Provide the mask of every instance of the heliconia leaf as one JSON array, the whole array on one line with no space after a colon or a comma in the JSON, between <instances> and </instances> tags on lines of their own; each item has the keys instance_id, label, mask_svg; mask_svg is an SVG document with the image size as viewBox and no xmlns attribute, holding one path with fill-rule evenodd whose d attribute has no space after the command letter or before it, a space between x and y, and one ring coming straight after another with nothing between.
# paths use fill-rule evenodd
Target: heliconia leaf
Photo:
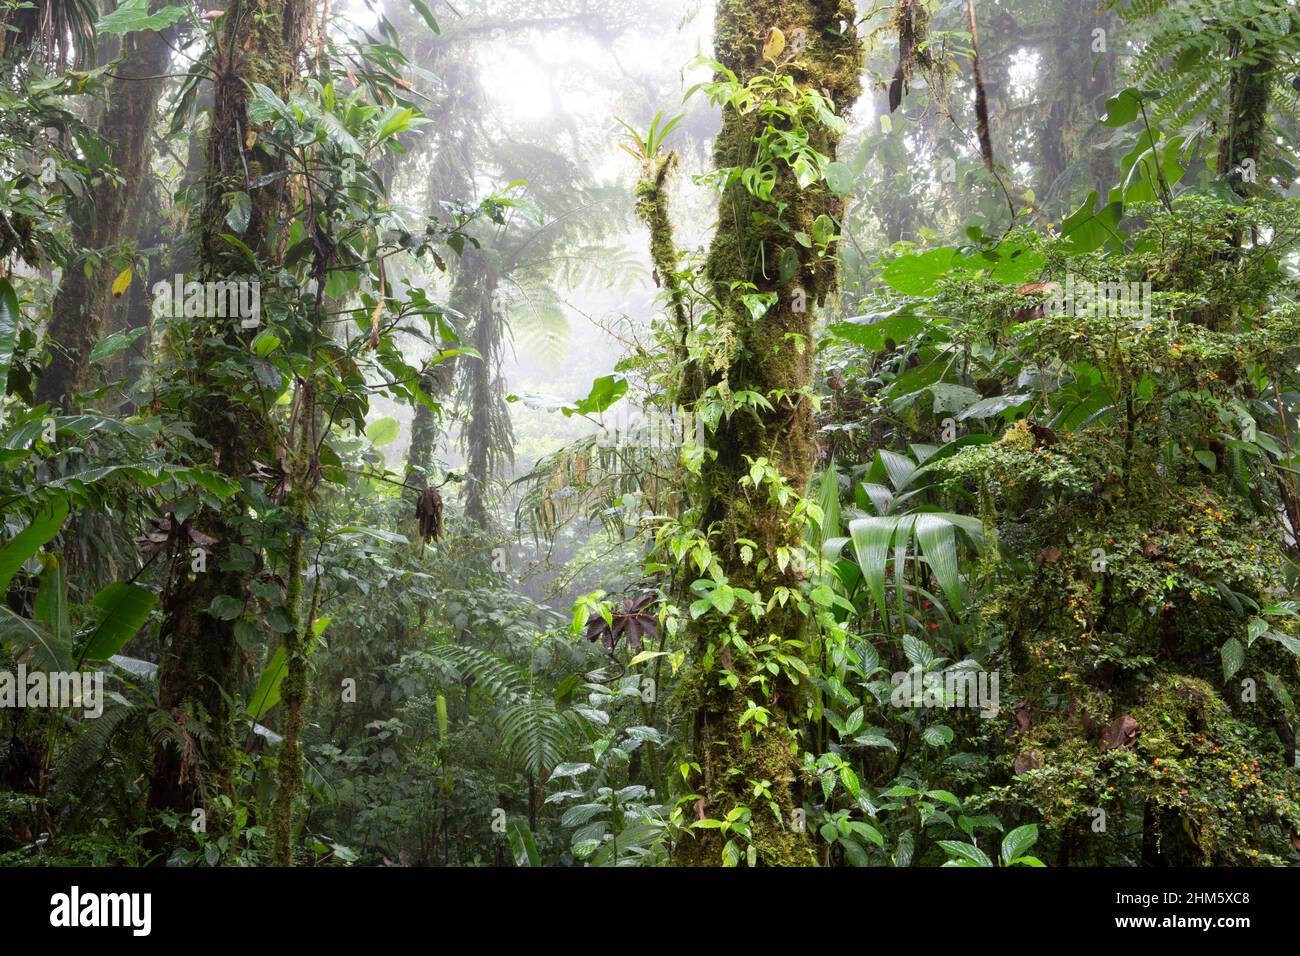
<instances>
[{"instance_id":1,"label":"heliconia leaf","mask_svg":"<svg viewBox=\"0 0 1300 956\"><path fill-rule=\"evenodd\" d=\"M44 508L29 524L25 529L0 548L0 592L6 591L13 576L31 556L57 535L68 513L69 505L65 498L57 498Z\"/></svg>"},{"instance_id":2,"label":"heliconia leaf","mask_svg":"<svg viewBox=\"0 0 1300 956\"><path fill-rule=\"evenodd\" d=\"M69 669L71 662L67 647L38 622L19 615L0 603L0 636L13 640L15 656L20 656L30 650L32 655L32 664L41 669L52 671Z\"/></svg>"},{"instance_id":3,"label":"heliconia leaf","mask_svg":"<svg viewBox=\"0 0 1300 956\"><path fill-rule=\"evenodd\" d=\"M516 818L507 824L507 833L516 865L520 867L537 867L541 865L533 834L526 824L520 819Z\"/></svg>"},{"instance_id":4,"label":"heliconia leaf","mask_svg":"<svg viewBox=\"0 0 1300 956\"><path fill-rule=\"evenodd\" d=\"M159 599L155 592L125 581L118 581L110 584L97 593L91 603L101 611L102 615L96 628L90 637L81 656L83 660L103 661L115 655L142 627Z\"/></svg>"},{"instance_id":5,"label":"heliconia leaf","mask_svg":"<svg viewBox=\"0 0 1300 956\"><path fill-rule=\"evenodd\" d=\"M61 645L69 644L71 637L71 629L68 605L66 581L58 556L46 553L41 560L44 566L35 600L33 617L44 625Z\"/></svg>"},{"instance_id":6,"label":"heliconia leaf","mask_svg":"<svg viewBox=\"0 0 1300 956\"><path fill-rule=\"evenodd\" d=\"M14 288L7 279L0 278L0 399L7 391L7 384L17 337L20 317L18 301Z\"/></svg>"},{"instance_id":7,"label":"heliconia leaf","mask_svg":"<svg viewBox=\"0 0 1300 956\"><path fill-rule=\"evenodd\" d=\"M255 721L259 719L280 701L280 687L287 673L284 648L282 644L275 652L261 674L257 687L247 706L247 715Z\"/></svg>"}]
</instances>

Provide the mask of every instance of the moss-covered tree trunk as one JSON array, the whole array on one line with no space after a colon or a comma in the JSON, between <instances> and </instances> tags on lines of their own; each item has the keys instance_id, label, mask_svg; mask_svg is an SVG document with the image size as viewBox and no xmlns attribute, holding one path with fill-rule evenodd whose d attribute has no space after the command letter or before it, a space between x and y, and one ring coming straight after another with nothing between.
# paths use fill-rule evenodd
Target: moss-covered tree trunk
<instances>
[{"instance_id":1,"label":"moss-covered tree trunk","mask_svg":"<svg viewBox=\"0 0 1300 956\"><path fill-rule=\"evenodd\" d=\"M472 333L471 345L479 355L460 360L465 362L460 398L467 415L462 434L465 459L464 505L466 517L481 529L489 529L491 522L488 504L488 489L503 456L510 458L512 454L508 414L504 409L494 381L499 362L502 332L496 293L498 278L494 251L467 247L462 255L460 270L448 304L467 318L468 329L462 330L462 338Z\"/></svg>"},{"instance_id":2,"label":"moss-covered tree trunk","mask_svg":"<svg viewBox=\"0 0 1300 956\"><path fill-rule=\"evenodd\" d=\"M291 524L286 573L285 602L291 625L284 639L286 672L281 687L281 697L284 704L284 728L277 769L277 793L271 810L272 866L291 866L295 809L304 784L304 764L301 741L310 686L308 669L309 637L316 601L304 609L303 593L304 555L314 485L312 475L315 452L319 438L319 424L314 389L308 382L299 386L296 403L296 416L291 422L291 436L297 428L297 437L290 442L295 446L288 468L291 480L288 504ZM318 289L323 291L326 272L323 268L317 273ZM322 311L318 292L317 313Z\"/></svg>"},{"instance_id":3,"label":"moss-covered tree trunk","mask_svg":"<svg viewBox=\"0 0 1300 956\"><path fill-rule=\"evenodd\" d=\"M223 824L220 796L232 797L237 760L232 705L237 686L239 655L233 622L207 612L217 596L245 602L255 557L243 546L244 506L236 501L218 512L207 510L191 519L199 532L213 539L202 571L194 571L188 548L177 547L164 599L159 704L194 727L201 763L169 742L158 747L149 798L151 808L187 812L201 800L206 804L208 833L220 832ZM231 6L218 24L213 70L214 91L196 264L202 280L254 279L236 247L224 239L232 192L249 191L251 206L244 239L264 263L273 263L281 254L285 180L251 192L250 183L283 167L283 158L264 147L249 116L248 97L253 83L261 83L285 98L299 74L298 60L312 7L306 0L244 0ZM251 474L254 460L277 461L277 456L266 456L268 430L258 413L235 397L239 390L232 356L250 354L245 340L256 331L244 328L239 316L196 320L194 354L183 412L203 446L194 453L199 460L238 482Z\"/></svg>"},{"instance_id":4,"label":"moss-covered tree trunk","mask_svg":"<svg viewBox=\"0 0 1300 956\"><path fill-rule=\"evenodd\" d=\"M1226 176L1233 187L1243 196L1248 195L1261 155L1267 121L1267 113L1275 66L1271 58L1265 57L1235 70L1230 83L1226 127L1219 143L1217 167L1220 176Z\"/></svg>"},{"instance_id":5,"label":"moss-covered tree trunk","mask_svg":"<svg viewBox=\"0 0 1300 956\"><path fill-rule=\"evenodd\" d=\"M491 293L485 288L478 297L474 328L474 347L483 358L471 365L470 400L470 416L467 429L466 495L465 504L466 517L485 530L489 524L487 498L488 486L492 478L491 469L493 434L493 375L497 340L499 335L496 325L498 321Z\"/></svg>"},{"instance_id":6,"label":"moss-covered tree trunk","mask_svg":"<svg viewBox=\"0 0 1300 956\"><path fill-rule=\"evenodd\" d=\"M718 224L705 267L720 333L733 342L727 365L714 374L710 383L733 394L748 390L767 398L770 408L739 412L721 421L707 440L712 457L703 468L702 527L715 533L712 548L731 587L753 590L764 603L785 587L797 593L803 580L799 562L779 562L778 548L800 549L802 529L791 513L792 503L779 504L766 487L744 487L742 481L755 461L765 457L797 495L807 489L816 452L811 389L813 378L813 307L834 292L838 277L834 246L810 249L794 239L796 233L811 235L820 216L839 223L844 203L821 180L801 189L792 167L778 161L771 202L755 198L738 179L726 188L720 203ZM814 865L814 854L793 812L799 807L799 750L795 728L803 716L797 686L774 679L767 695L749 679L755 676L755 656L727 646L729 623L749 648L777 638L802 641L809 621L789 600L756 621L737 605L734 615L705 615L696 631L696 655L688 687L695 700L695 759L702 767L696 815L721 820L738 805L752 809L748 847L761 865ZM851 0L718 0L715 29L715 58L744 84L777 62L801 90L820 91L842 115L858 97L862 54L854 26L856 10ZM715 167L723 169L750 165L767 122L757 110L743 114L727 107L714 152ZM678 864L718 865L726 839L715 829L701 829L678 845ZM816 122L808 124L810 146L833 160L840 134ZM763 48L773 28L794 44L771 63L764 59ZM771 307L754 319L742 294L773 295ZM767 709L766 728L740 720L752 703Z\"/></svg>"},{"instance_id":7,"label":"moss-covered tree trunk","mask_svg":"<svg viewBox=\"0 0 1300 956\"><path fill-rule=\"evenodd\" d=\"M145 30L127 37L127 54L109 85L109 104L99 126L121 183L104 176L75 214L73 226L74 243L79 249L104 250L135 234L151 151L152 131L156 111L172 55L169 41L176 33ZM112 283L117 271L112 257L88 274L80 266L65 271L53 304L47 335L54 345L49 366L37 385L36 401L68 406L77 392L84 389L91 348L105 333L113 302Z\"/></svg>"},{"instance_id":8,"label":"moss-covered tree trunk","mask_svg":"<svg viewBox=\"0 0 1300 956\"><path fill-rule=\"evenodd\" d=\"M434 410L421 403L416 405L413 416L411 439L408 449L405 482L408 487L416 490L415 499L427 486L427 480L432 468L434 451L437 441L439 420ZM421 388L431 400L440 403L450 396L454 383L456 364L455 360L440 362L427 370L421 379ZM462 313L472 301L475 273L463 262L449 296L449 308Z\"/></svg>"}]
</instances>

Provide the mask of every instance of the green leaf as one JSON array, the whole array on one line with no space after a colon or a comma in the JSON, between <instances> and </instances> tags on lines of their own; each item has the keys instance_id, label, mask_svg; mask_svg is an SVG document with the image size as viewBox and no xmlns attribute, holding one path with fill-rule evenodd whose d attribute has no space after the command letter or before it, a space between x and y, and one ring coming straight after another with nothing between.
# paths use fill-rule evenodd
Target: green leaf
<instances>
[{"instance_id":1,"label":"green leaf","mask_svg":"<svg viewBox=\"0 0 1300 956\"><path fill-rule=\"evenodd\" d=\"M1224 679L1226 681L1231 679L1234 674L1238 672L1245 662L1245 648L1237 638L1231 637L1221 646L1221 655Z\"/></svg>"},{"instance_id":2,"label":"green leaf","mask_svg":"<svg viewBox=\"0 0 1300 956\"><path fill-rule=\"evenodd\" d=\"M255 337L251 344L252 351L260 357L264 357L272 352L281 345L281 339L269 330L264 330Z\"/></svg>"},{"instance_id":3,"label":"green leaf","mask_svg":"<svg viewBox=\"0 0 1300 956\"><path fill-rule=\"evenodd\" d=\"M587 397L560 409L567 418L577 414L588 415L601 413L616 403L628 391L628 381L621 376L610 375L595 379Z\"/></svg>"},{"instance_id":4,"label":"green leaf","mask_svg":"<svg viewBox=\"0 0 1300 956\"><path fill-rule=\"evenodd\" d=\"M245 232L251 219L251 199L246 192L238 191L229 194L230 206L225 219L226 224L236 233L241 234Z\"/></svg>"},{"instance_id":5,"label":"green leaf","mask_svg":"<svg viewBox=\"0 0 1300 956\"><path fill-rule=\"evenodd\" d=\"M911 666L924 671L935 659L935 654L926 642L911 634L905 634L902 638L902 644L905 656Z\"/></svg>"},{"instance_id":6,"label":"green leaf","mask_svg":"<svg viewBox=\"0 0 1300 956\"><path fill-rule=\"evenodd\" d=\"M405 131L411 127L415 114L414 110L406 107L392 107L384 115L376 138L381 140Z\"/></svg>"},{"instance_id":7,"label":"green leaf","mask_svg":"<svg viewBox=\"0 0 1300 956\"><path fill-rule=\"evenodd\" d=\"M14 655L18 657L30 649L34 666L50 671L71 669L71 661L69 649L39 623L16 614L5 605L0 604L0 637L12 638L14 645Z\"/></svg>"},{"instance_id":8,"label":"green leaf","mask_svg":"<svg viewBox=\"0 0 1300 956\"><path fill-rule=\"evenodd\" d=\"M980 849L972 844L956 841L943 840L937 841L939 846L952 857L959 861L964 861L964 865L971 865L983 867L990 867L994 865L991 859Z\"/></svg>"},{"instance_id":9,"label":"green leaf","mask_svg":"<svg viewBox=\"0 0 1300 956\"><path fill-rule=\"evenodd\" d=\"M850 821L848 824L850 831L867 839L882 849L884 848L884 841L883 837L876 828L866 823L859 821Z\"/></svg>"},{"instance_id":10,"label":"green leaf","mask_svg":"<svg viewBox=\"0 0 1300 956\"><path fill-rule=\"evenodd\" d=\"M541 865L533 834L525 822L521 819L513 819L507 825L507 835L517 867L537 867Z\"/></svg>"},{"instance_id":11,"label":"green leaf","mask_svg":"<svg viewBox=\"0 0 1300 956\"><path fill-rule=\"evenodd\" d=\"M142 627L159 599L155 592L125 581L118 581L110 584L95 595L91 602L101 613L98 625L88 640L81 655L82 660L106 660L116 654Z\"/></svg>"},{"instance_id":12,"label":"green leaf","mask_svg":"<svg viewBox=\"0 0 1300 956\"><path fill-rule=\"evenodd\" d=\"M825 167L824 176L830 190L837 195L844 196L849 195L853 188L853 178L852 171L845 163L837 161L829 164Z\"/></svg>"},{"instance_id":13,"label":"green leaf","mask_svg":"<svg viewBox=\"0 0 1300 956\"><path fill-rule=\"evenodd\" d=\"M90 363L97 363L127 348L148 331L147 325L134 329L125 329L117 331L100 340L93 348L90 354Z\"/></svg>"},{"instance_id":14,"label":"green leaf","mask_svg":"<svg viewBox=\"0 0 1300 956\"><path fill-rule=\"evenodd\" d=\"M1142 100L1140 91L1136 88L1131 87L1122 91L1107 101L1106 106L1106 116L1100 120L1101 125L1112 128L1116 128L1129 124L1137 118Z\"/></svg>"},{"instance_id":15,"label":"green leaf","mask_svg":"<svg viewBox=\"0 0 1300 956\"><path fill-rule=\"evenodd\" d=\"M1001 859L1005 865L1010 865L1011 861L1022 856L1031 847L1035 844L1038 838L1038 830L1037 825L1032 823L1018 827L1007 833L1002 842L1001 851Z\"/></svg>"},{"instance_id":16,"label":"green leaf","mask_svg":"<svg viewBox=\"0 0 1300 956\"><path fill-rule=\"evenodd\" d=\"M969 406L956 416L958 420L964 420L972 418L984 419L991 418L1011 409L1017 408L1034 398L1033 394L1010 394L983 399Z\"/></svg>"},{"instance_id":17,"label":"green leaf","mask_svg":"<svg viewBox=\"0 0 1300 956\"><path fill-rule=\"evenodd\" d=\"M45 626L61 646L70 643L71 635L66 583L62 566L56 555L46 555L43 560L44 566L34 604L34 618Z\"/></svg>"},{"instance_id":18,"label":"green leaf","mask_svg":"<svg viewBox=\"0 0 1300 956\"><path fill-rule=\"evenodd\" d=\"M955 254L953 249L940 248L923 253L909 253L891 259L882 267L881 279L898 291L908 295L924 295L929 293L941 278L952 267Z\"/></svg>"},{"instance_id":19,"label":"green leaf","mask_svg":"<svg viewBox=\"0 0 1300 956\"><path fill-rule=\"evenodd\" d=\"M831 325L828 330L836 336L873 351L879 351L885 348L888 341L903 342L925 329L925 320L918 316L905 313L881 316L859 316Z\"/></svg>"},{"instance_id":20,"label":"green leaf","mask_svg":"<svg viewBox=\"0 0 1300 956\"><path fill-rule=\"evenodd\" d=\"M895 491L899 492L903 491L917 473L918 466L912 459L887 449L882 449L877 452L877 459L880 465L885 471Z\"/></svg>"},{"instance_id":21,"label":"green leaf","mask_svg":"<svg viewBox=\"0 0 1300 956\"><path fill-rule=\"evenodd\" d=\"M861 573L872 597L882 616L887 614L884 582L888 558L889 547L899 529L901 523L907 523L909 534L912 517L872 517L852 520L848 528Z\"/></svg>"},{"instance_id":22,"label":"green leaf","mask_svg":"<svg viewBox=\"0 0 1300 956\"><path fill-rule=\"evenodd\" d=\"M399 425L394 417L383 417L369 424L366 429L366 434L372 445L379 447L389 444L397 438L399 433Z\"/></svg>"},{"instance_id":23,"label":"green leaf","mask_svg":"<svg viewBox=\"0 0 1300 956\"><path fill-rule=\"evenodd\" d=\"M8 279L0 278L0 399L7 393L8 380L19 327L20 315L17 297L14 289Z\"/></svg>"},{"instance_id":24,"label":"green leaf","mask_svg":"<svg viewBox=\"0 0 1300 956\"><path fill-rule=\"evenodd\" d=\"M95 27L95 33L119 35L147 30L154 31L162 30L185 18L187 14L186 8L182 6L163 7L152 14L149 13L150 0L122 0L113 11L100 18Z\"/></svg>"},{"instance_id":25,"label":"green leaf","mask_svg":"<svg viewBox=\"0 0 1300 956\"><path fill-rule=\"evenodd\" d=\"M448 728L449 724L447 702L444 694L437 694L435 702L437 723L440 741L445 740L448 732Z\"/></svg>"},{"instance_id":26,"label":"green leaf","mask_svg":"<svg viewBox=\"0 0 1300 956\"><path fill-rule=\"evenodd\" d=\"M961 612L964 602L963 589L959 572L955 529L952 523L942 516L934 514L918 514L915 519L915 533L919 547L928 564L931 573L938 582L954 612Z\"/></svg>"},{"instance_id":27,"label":"green leaf","mask_svg":"<svg viewBox=\"0 0 1300 956\"><path fill-rule=\"evenodd\" d=\"M923 738L926 744L935 748L945 746L954 739L954 731L945 724L934 724L926 727L923 733Z\"/></svg>"},{"instance_id":28,"label":"green leaf","mask_svg":"<svg viewBox=\"0 0 1300 956\"><path fill-rule=\"evenodd\" d=\"M438 34L440 33L439 25L427 5L420 0L411 0L413 6L417 12L422 17L433 33Z\"/></svg>"},{"instance_id":29,"label":"green leaf","mask_svg":"<svg viewBox=\"0 0 1300 956\"><path fill-rule=\"evenodd\" d=\"M68 513L69 507L67 499L59 497L55 499L36 516L25 529L0 548L0 593L5 592L14 575L30 557L57 535Z\"/></svg>"},{"instance_id":30,"label":"green leaf","mask_svg":"<svg viewBox=\"0 0 1300 956\"><path fill-rule=\"evenodd\" d=\"M246 713L252 720L257 721L280 701L280 689L287 672L284 648L282 644L275 652L261 674L256 688L247 706Z\"/></svg>"},{"instance_id":31,"label":"green leaf","mask_svg":"<svg viewBox=\"0 0 1300 956\"><path fill-rule=\"evenodd\" d=\"M812 232L815 242L822 246L827 246L835 237L835 223L827 214L821 214L813 221Z\"/></svg>"},{"instance_id":32,"label":"green leaf","mask_svg":"<svg viewBox=\"0 0 1300 956\"><path fill-rule=\"evenodd\" d=\"M961 805L960 799L950 792L943 790L929 790L925 795L930 798L943 802L960 809Z\"/></svg>"},{"instance_id":33,"label":"green leaf","mask_svg":"<svg viewBox=\"0 0 1300 956\"><path fill-rule=\"evenodd\" d=\"M244 610L245 605L243 601L228 595L217 595L211 602L207 610L215 619L229 621L240 617Z\"/></svg>"},{"instance_id":34,"label":"green leaf","mask_svg":"<svg viewBox=\"0 0 1300 956\"><path fill-rule=\"evenodd\" d=\"M1123 203L1119 201L1110 202L1098 211L1093 211L1100 195L1094 190L1079 208L1062 222L1060 232L1072 254L1084 254L1094 251L1116 236L1118 227L1123 215Z\"/></svg>"},{"instance_id":35,"label":"green leaf","mask_svg":"<svg viewBox=\"0 0 1300 956\"><path fill-rule=\"evenodd\" d=\"M1300 655L1300 639L1291 636L1280 632L1269 629L1264 632L1262 636L1265 638L1280 644L1285 647L1294 654Z\"/></svg>"}]
</instances>

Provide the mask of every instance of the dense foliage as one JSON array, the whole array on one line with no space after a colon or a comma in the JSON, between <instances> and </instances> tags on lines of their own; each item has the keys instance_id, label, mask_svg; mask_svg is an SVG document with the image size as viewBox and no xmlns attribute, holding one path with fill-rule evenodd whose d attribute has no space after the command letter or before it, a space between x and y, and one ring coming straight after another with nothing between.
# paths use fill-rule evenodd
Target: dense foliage
<instances>
[{"instance_id":1,"label":"dense foliage","mask_svg":"<svg viewBox=\"0 0 1300 956\"><path fill-rule=\"evenodd\" d=\"M709 53L671 63L620 60L656 36L688 40L695 16L678 3L358 3L334 14L312 0L235 0L223 11L141 0L0 2L0 586L0 863L7 865L1171 866L1300 864L1300 783L1295 745L1299 680L1300 209L1297 173L1300 12L1284 1L1069 0L716 0ZM533 61L547 63L547 89L528 89Z\"/></svg>"}]
</instances>

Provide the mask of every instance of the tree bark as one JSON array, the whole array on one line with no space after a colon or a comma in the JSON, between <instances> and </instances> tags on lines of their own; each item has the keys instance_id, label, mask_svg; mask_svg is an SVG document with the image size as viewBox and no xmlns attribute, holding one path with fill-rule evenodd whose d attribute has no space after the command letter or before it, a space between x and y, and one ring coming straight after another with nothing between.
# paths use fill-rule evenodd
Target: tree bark
<instances>
[{"instance_id":1,"label":"tree bark","mask_svg":"<svg viewBox=\"0 0 1300 956\"><path fill-rule=\"evenodd\" d=\"M106 250L134 235L151 152L151 134L172 51L168 41L176 31L145 31L128 36L128 51L109 87L109 105L101 121L99 135L104 138L121 183L104 176L75 214L73 225L75 247L98 251ZM50 364L37 384L36 401L69 407L77 393L85 389L91 349L105 333L105 325L112 309L113 260L89 273L79 266L65 270L52 306L47 336L53 344Z\"/></svg>"},{"instance_id":2,"label":"tree bark","mask_svg":"<svg viewBox=\"0 0 1300 956\"><path fill-rule=\"evenodd\" d=\"M245 601L255 556L243 544L246 508L238 498L219 511L205 510L191 520L201 532L214 539L204 572L192 572L187 548L177 547L163 604L159 706L198 725L203 758L201 766L168 742L157 749L149 797L150 808L187 812L199 801L206 805L208 832L215 836L226 824L222 797L233 800L238 757L232 706L240 670L234 623L207 613L214 598L222 595ZM230 191L248 191L250 182L284 167L283 159L263 146L249 117L248 94L253 83L262 83L285 99L297 77L299 56L309 26L310 0L245 0L230 7L219 25L213 68L214 91L197 259L201 279L214 281L238 278L248 267L236 249L224 239ZM232 397L231 371L219 368L233 353L248 354L248 331L233 317L196 320L196 339L184 412L203 447L195 457L237 482L250 475L256 455L277 449L257 411ZM277 261L282 243L281 210L286 199L284 181L250 192L252 203L245 238L264 264Z\"/></svg>"}]
</instances>

